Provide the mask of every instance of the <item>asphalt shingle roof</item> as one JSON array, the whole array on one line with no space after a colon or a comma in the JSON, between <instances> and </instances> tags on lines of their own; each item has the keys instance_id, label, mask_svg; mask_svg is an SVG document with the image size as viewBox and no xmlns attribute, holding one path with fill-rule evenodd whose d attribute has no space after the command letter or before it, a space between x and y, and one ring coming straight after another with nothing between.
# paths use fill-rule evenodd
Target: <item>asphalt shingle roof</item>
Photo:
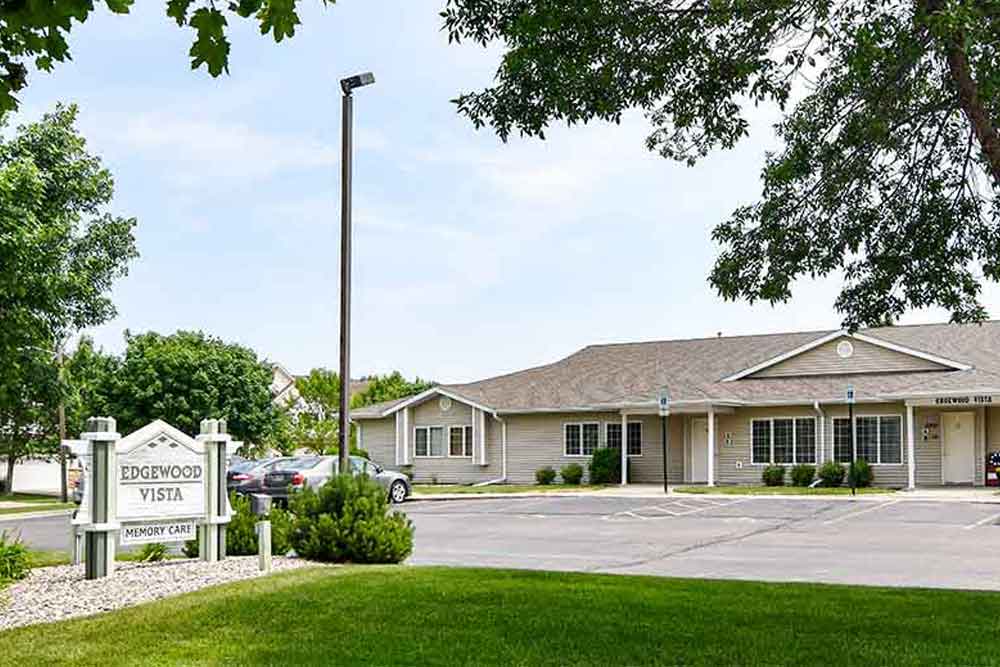
<instances>
[{"instance_id":1,"label":"asphalt shingle roof","mask_svg":"<svg viewBox=\"0 0 1000 667\"><path fill-rule=\"evenodd\" d=\"M863 335L972 366L969 370L768 378L749 378L728 382L723 379L832 334L835 330L766 335L659 341L589 346L555 363L466 384L445 385L441 388L498 411L556 411L654 403L661 388L666 387L674 401L725 401L761 403L811 400L841 400L848 381L854 385L859 398L911 393L965 391L1000 393L1000 322L993 321L978 325L938 324L875 328L859 331ZM359 416L383 414L393 406L372 406Z\"/></svg>"}]
</instances>

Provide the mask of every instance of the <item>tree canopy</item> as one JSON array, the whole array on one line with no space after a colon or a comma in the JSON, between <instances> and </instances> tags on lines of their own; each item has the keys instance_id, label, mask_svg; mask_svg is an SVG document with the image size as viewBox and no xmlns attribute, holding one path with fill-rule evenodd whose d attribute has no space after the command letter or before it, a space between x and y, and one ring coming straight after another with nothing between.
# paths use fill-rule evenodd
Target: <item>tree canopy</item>
<instances>
[{"instance_id":1,"label":"tree canopy","mask_svg":"<svg viewBox=\"0 0 1000 667\"><path fill-rule=\"evenodd\" d=\"M103 323L115 315L115 309L108 295L113 282L126 274L129 263L137 256L134 235L135 219L114 216L106 211L114 196L113 178L97 157L87 152L85 142L75 128L76 108L60 106L39 121L18 128L11 136L0 138L0 372L0 453L11 467L21 457L54 449L57 443L50 428L64 388L54 362L59 348L68 332Z\"/></svg>"},{"instance_id":2,"label":"tree canopy","mask_svg":"<svg viewBox=\"0 0 1000 667\"><path fill-rule=\"evenodd\" d=\"M128 14L136 0L47 0L6 2L0 3L0 115L17 107L16 93L24 88L27 83L29 64L42 71L51 71L57 62L63 62L71 58L68 38L76 24L83 24L101 6L116 14ZM293 36L300 21L297 9L300 0L236 0L225 2L210 0L165 0L165 18L195 33L189 52L192 69L204 67L213 78L227 71L231 46L226 34L230 19L255 21L262 35L271 35L276 43ZM323 4L333 4L334 0L322 0Z\"/></svg>"},{"instance_id":3,"label":"tree canopy","mask_svg":"<svg viewBox=\"0 0 1000 667\"><path fill-rule=\"evenodd\" d=\"M272 373L271 366L259 359L253 351L240 345L228 343L200 332L179 331L168 336L153 332L135 335L126 332L126 349L123 358L105 366L91 393L91 410L117 419L119 432L126 434L159 418L192 435L198 434L201 420L207 418L226 418L229 432L236 438L259 443L271 436L278 417L278 410L272 403L270 388ZM82 347L69 365L72 369L78 355L91 353Z\"/></svg>"},{"instance_id":4,"label":"tree canopy","mask_svg":"<svg viewBox=\"0 0 1000 667\"><path fill-rule=\"evenodd\" d=\"M796 278L842 273L846 281L836 305L849 327L892 320L911 307L942 306L959 322L985 318L979 298L982 280L1000 280L1000 3L995 0L778 0L767 2L736 0L449 0L442 16L450 38L505 48L493 86L457 97L457 109L478 127L489 126L505 141L512 132L541 137L553 122L619 121L626 110L641 109L652 126L646 148L691 165L715 149L730 149L748 133L747 107L773 103L784 113L776 129L782 148L765 156L760 199L739 208L713 232L721 250L709 281L725 299L787 301Z\"/></svg>"},{"instance_id":5,"label":"tree canopy","mask_svg":"<svg viewBox=\"0 0 1000 667\"><path fill-rule=\"evenodd\" d=\"M409 382L398 370L392 373L384 375L374 375L367 378L367 385L364 390L352 397L352 407L361 407L378 403L395 400L418 394L436 385L436 383L423 380L418 377Z\"/></svg>"}]
</instances>

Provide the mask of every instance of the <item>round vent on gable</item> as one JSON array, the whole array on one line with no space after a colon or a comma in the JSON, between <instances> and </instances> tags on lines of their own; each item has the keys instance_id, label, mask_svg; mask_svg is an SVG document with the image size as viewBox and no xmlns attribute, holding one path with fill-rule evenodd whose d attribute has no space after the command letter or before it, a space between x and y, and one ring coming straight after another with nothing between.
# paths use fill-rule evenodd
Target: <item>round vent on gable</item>
<instances>
[{"instance_id":1,"label":"round vent on gable","mask_svg":"<svg viewBox=\"0 0 1000 667\"><path fill-rule=\"evenodd\" d=\"M442 396L439 401L439 407L442 412L447 412L451 410L452 404L452 399L446 396Z\"/></svg>"},{"instance_id":2,"label":"round vent on gable","mask_svg":"<svg viewBox=\"0 0 1000 667\"><path fill-rule=\"evenodd\" d=\"M844 340L839 343L836 348L838 356L843 359L847 359L853 356L854 352L854 346L850 341Z\"/></svg>"}]
</instances>

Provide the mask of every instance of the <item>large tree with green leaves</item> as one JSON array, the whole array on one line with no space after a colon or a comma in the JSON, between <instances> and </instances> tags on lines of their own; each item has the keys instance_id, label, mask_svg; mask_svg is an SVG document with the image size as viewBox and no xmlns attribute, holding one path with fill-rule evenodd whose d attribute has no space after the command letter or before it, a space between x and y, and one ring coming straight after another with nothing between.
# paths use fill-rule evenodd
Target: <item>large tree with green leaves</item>
<instances>
[{"instance_id":1,"label":"large tree with green leaves","mask_svg":"<svg viewBox=\"0 0 1000 667\"><path fill-rule=\"evenodd\" d=\"M748 133L747 106L775 103L785 114L776 131L783 147L765 157L761 199L738 209L713 232L722 249L709 280L725 299L787 301L795 279L842 272L846 282L836 304L848 326L886 322L912 307L942 306L959 322L986 317L979 300L982 280L1000 280L1000 4L996 0L491 0L449 0L442 16L451 39L505 47L494 86L456 98L457 108L477 126L491 126L504 140L513 132L542 137L552 122L619 121L627 109L642 109L652 126L646 146L662 156L692 164L713 150L731 148Z\"/></svg>"},{"instance_id":2,"label":"large tree with green leaves","mask_svg":"<svg viewBox=\"0 0 1000 667\"><path fill-rule=\"evenodd\" d=\"M200 332L179 331L171 335L163 335L153 332L135 335L126 333L126 352L110 374L105 373L92 392L94 403L103 413L117 419L119 431L126 434L156 419L162 419L193 436L198 433L201 420L207 418L226 418L229 432L237 438L259 444L271 436L277 424L278 410L272 403L270 384L272 377L271 366L259 359L253 351L241 345L228 343Z\"/></svg>"},{"instance_id":3,"label":"large tree with green leaves","mask_svg":"<svg viewBox=\"0 0 1000 667\"><path fill-rule=\"evenodd\" d=\"M17 107L16 93L26 87L29 64L42 71L51 71L55 64L70 59L69 35L77 24L85 23L100 7L117 14L128 14L136 2L132 0L13 0L0 3L0 115ZM204 66L213 77L227 71L231 44L225 34L231 20L251 20L257 23L262 35L271 35L277 43L292 36L300 22L297 10L298 0L235 0L231 1L199 0L157 0L165 6L165 18L195 33L189 53L193 70ZM335 0L322 0L323 4L332 4Z\"/></svg>"},{"instance_id":4,"label":"large tree with green leaves","mask_svg":"<svg viewBox=\"0 0 1000 667\"><path fill-rule=\"evenodd\" d=\"M400 399L418 394L436 385L437 383L423 380L418 377L411 381L407 380L398 370L389 374L376 375L366 378L367 384L363 390L351 398L352 407L361 407L378 403Z\"/></svg>"},{"instance_id":5,"label":"large tree with green leaves","mask_svg":"<svg viewBox=\"0 0 1000 667\"><path fill-rule=\"evenodd\" d=\"M11 467L17 460L56 445L50 428L64 389L55 365L60 344L70 332L105 322L116 314L108 293L115 280L126 274L129 262L137 256L133 231L136 220L112 215L106 210L112 201L114 188L112 176L97 157L87 152L85 142L75 128L76 108L60 106L37 122L20 127L10 136L0 139L0 373L0 455Z\"/></svg>"}]
</instances>

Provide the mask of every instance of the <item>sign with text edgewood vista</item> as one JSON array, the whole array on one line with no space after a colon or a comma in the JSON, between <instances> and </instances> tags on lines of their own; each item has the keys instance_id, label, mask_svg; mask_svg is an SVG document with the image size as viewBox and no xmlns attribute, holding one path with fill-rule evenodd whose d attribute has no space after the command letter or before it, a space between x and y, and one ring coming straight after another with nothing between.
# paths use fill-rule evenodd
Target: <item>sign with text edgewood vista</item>
<instances>
[{"instance_id":1,"label":"sign with text edgewood vista","mask_svg":"<svg viewBox=\"0 0 1000 667\"><path fill-rule=\"evenodd\" d=\"M117 476L117 519L122 522L176 518L191 518L204 516L206 511L206 467L205 456L196 442L182 434L155 430L127 449L119 451L116 462Z\"/></svg>"}]
</instances>

